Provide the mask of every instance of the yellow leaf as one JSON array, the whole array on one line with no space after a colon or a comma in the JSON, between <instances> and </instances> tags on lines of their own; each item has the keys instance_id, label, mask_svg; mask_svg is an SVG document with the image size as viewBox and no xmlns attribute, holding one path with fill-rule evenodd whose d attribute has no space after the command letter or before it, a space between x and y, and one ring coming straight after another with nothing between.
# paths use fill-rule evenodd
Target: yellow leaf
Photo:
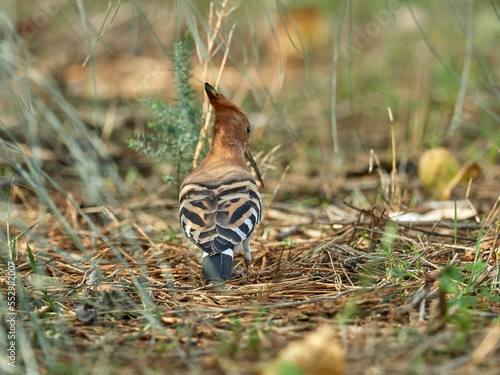
<instances>
[{"instance_id":1,"label":"yellow leaf","mask_svg":"<svg viewBox=\"0 0 500 375\"><path fill-rule=\"evenodd\" d=\"M448 149L443 147L436 147L424 152L418 164L418 176L422 184L425 188L433 197L444 200L448 200L451 194L451 190L460 182L460 176L456 177L460 169L458 162Z\"/></svg>"},{"instance_id":2,"label":"yellow leaf","mask_svg":"<svg viewBox=\"0 0 500 375\"><path fill-rule=\"evenodd\" d=\"M337 340L335 331L332 327L325 325L310 333L300 340L293 342L286 347L279 353L278 358L264 368L261 374L266 375L301 374L306 375L340 375L345 373L345 354L341 345Z\"/></svg>"}]
</instances>

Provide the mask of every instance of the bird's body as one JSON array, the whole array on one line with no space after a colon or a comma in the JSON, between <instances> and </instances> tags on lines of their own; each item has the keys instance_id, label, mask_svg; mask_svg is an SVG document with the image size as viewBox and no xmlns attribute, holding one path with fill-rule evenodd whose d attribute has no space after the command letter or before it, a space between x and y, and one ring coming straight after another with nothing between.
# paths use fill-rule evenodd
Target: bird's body
<instances>
[{"instance_id":1,"label":"bird's body","mask_svg":"<svg viewBox=\"0 0 500 375\"><path fill-rule=\"evenodd\" d=\"M204 160L196 170L186 177L182 184L179 199L179 216L181 226L187 238L202 250L202 267L204 275L210 280L225 280L230 278L232 274L233 251L243 249L245 262L248 267L251 263L250 240L256 225L260 222L262 209L261 197L256 182L245 161L245 155L255 167L253 160L247 148L250 126L247 118L237 106L216 92L210 85L206 84L205 89L215 112L214 136L211 149ZM260 175L256 169L259 180Z\"/></svg>"}]
</instances>

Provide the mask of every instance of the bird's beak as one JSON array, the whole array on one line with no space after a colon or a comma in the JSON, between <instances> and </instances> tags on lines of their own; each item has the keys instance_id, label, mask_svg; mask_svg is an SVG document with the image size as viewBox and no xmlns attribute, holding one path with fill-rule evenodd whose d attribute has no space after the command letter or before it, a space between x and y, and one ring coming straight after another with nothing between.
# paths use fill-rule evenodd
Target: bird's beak
<instances>
[{"instance_id":1,"label":"bird's beak","mask_svg":"<svg viewBox=\"0 0 500 375\"><path fill-rule=\"evenodd\" d=\"M215 89L215 88L212 87L209 83L205 83L205 91L208 93L206 94L210 93L214 95L217 93Z\"/></svg>"},{"instance_id":2,"label":"bird's beak","mask_svg":"<svg viewBox=\"0 0 500 375\"><path fill-rule=\"evenodd\" d=\"M257 176L257 177L261 184L264 189L264 183L262 179L261 175L256 163L251 154L247 146L245 149L245 155L248 160L249 161Z\"/></svg>"},{"instance_id":3,"label":"bird's beak","mask_svg":"<svg viewBox=\"0 0 500 375\"><path fill-rule=\"evenodd\" d=\"M214 87L207 83L205 83L205 90L208 97L211 105L215 108L216 108L220 107L222 102L224 102L225 98L222 94L218 93Z\"/></svg>"},{"instance_id":4,"label":"bird's beak","mask_svg":"<svg viewBox=\"0 0 500 375\"><path fill-rule=\"evenodd\" d=\"M214 105L217 101L217 96L218 96L216 91L210 84L206 83L205 84L205 90L209 99L211 105L214 106Z\"/></svg>"}]
</instances>

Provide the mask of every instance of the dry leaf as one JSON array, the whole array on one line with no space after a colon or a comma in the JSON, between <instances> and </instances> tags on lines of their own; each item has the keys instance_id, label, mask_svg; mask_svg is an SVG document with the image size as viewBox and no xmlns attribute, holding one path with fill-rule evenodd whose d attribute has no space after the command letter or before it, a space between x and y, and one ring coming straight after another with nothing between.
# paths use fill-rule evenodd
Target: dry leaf
<instances>
[{"instance_id":1,"label":"dry leaf","mask_svg":"<svg viewBox=\"0 0 500 375\"><path fill-rule=\"evenodd\" d=\"M437 147L427 151L421 156L418 168L418 173L420 181L425 188L432 196L444 199L443 194L449 183L456 175L459 170L458 162L448 149L441 147Z\"/></svg>"},{"instance_id":2,"label":"dry leaf","mask_svg":"<svg viewBox=\"0 0 500 375\"><path fill-rule=\"evenodd\" d=\"M472 354L471 364L478 364L484 361L486 357L495 352L495 348L498 344L500 337L500 323L494 322L485 330L486 334L480 344L476 348Z\"/></svg>"},{"instance_id":3,"label":"dry leaf","mask_svg":"<svg viewBox=\"0 0 500 375\"><path fill-rule=\"evenodd\" d=\"M499 238L484 241L481 246L482 250L493 250L498 254L500 255L500 237L497 237Z\"/></svg>"},{"instance_id":4,"label":"dry leaf","mask_svg":"<svg viewBox=\"0 0 500 375\"><path fill-rule=\"evenodd\" d=\"M302 339L290 344L280 352L277 359L263 369L262 375L278 375L297 372L307 375L339 375L345 373L345 354L341 344L337 341L335 331L329 325L325 325L308 334Z\"/></svg>"},{"instance_id":5,"label":"dry leaf","mask_svg":"<svg viewBox=\"0 0 500 375\"><path fill-rule=\"evenodd\" d=\"M452 180L448 184L445 188L443 192L443 199L447 200L450 198L453 188L457 185L462 182L466 182L470 179L473 179L478 177L480 173L480 168L478 164L474 162L469 162L462 166Z\"/></svg>"},{"instance_id":6,"label":"dry leaf","mask_svg":"<svg viewBox=\"0 0 500 375\"><path fill-rule=\"evenodd\" d=\"M436 222L444 219L455 220L463 220L471 218L475 216L476 212L470 208L466 201L444 201L440 202L432 202L435 208L425 213L403 212L394 212L390 214L391 219L398 222Z\"/></svg>"},{"instance_id":7,"label":"dry leaf","mask_svg":"<svg viewBox=\"0 0 500 375\"><path fill-rule=\"evenodd\" d=\"M425 152L420 159L418 170L419 178L422 184L431 195L442 200L449 200L454 187L460 183L476 177L480 174L480 168L476 162L469 162L460 167L458 162L448 149L441 147L436 147Z\"/></svg>"}]
</instances>

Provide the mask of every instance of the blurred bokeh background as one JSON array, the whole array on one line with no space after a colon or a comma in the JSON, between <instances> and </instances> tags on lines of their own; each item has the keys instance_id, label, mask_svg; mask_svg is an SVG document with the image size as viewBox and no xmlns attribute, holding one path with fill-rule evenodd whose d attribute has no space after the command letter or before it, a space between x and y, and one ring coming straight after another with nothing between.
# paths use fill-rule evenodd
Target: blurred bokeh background
<instances>
[{"instance_id":1,"label":"blurred bokeh background","mask_svg":"<svg viewBox=\"0 0 500 375\"><path fill-rule=\"evenodd\" d=\"M448 146L463 162L473 160L484 164L485 177L492 179L487 169L499 161L500 119L498 78L499 52L499 5L494 1L415 2L392 0L363 2L299 1L256 2L248 1L228 1L210 59L207 54L210 35L221 14L223 2L189 1L120 1L98 2L49 0L33 1L3 1L4 44L7 38L6 17L10 18L17 35L13 43L22 45L22 52L14 57L15 71L29 70L28 78L35 86L30 95L37 95L46 107L72 106L87 128L98 136L119 168L121 178L138 176L150 186L161 184L159 178L170 166L152 162L126 147L126 140L146 127L147 113L137 100L143 97L154 97L175 102L172 68L173 44L181 40L185 30L189 30L194 41L192 85L201 107L204 81L215 82L226 48L230 51L220 79L220 90L244 109L253 124L252 149L265 155L278 144L267 179L276 181L289 164L291 182L280 193L291 197L294 193L331 199L338 191L346 174L367 170L371 148L382 162L389 162L392 154L389 107L395 120L397 158L408 162L410 172L423 151L434 146ZM51 134L37 116L37 136L46 164L64 159L63 150ZM15 105L7 97L2 106L4 132L26 136L25 125L15 114ZM51 94L40 81L53 79L51 89L59 90L64 103ZM4 76L3 86L10 85ZM72 126L69 120L63 128Z\"/></svg>"}]
</instances>

